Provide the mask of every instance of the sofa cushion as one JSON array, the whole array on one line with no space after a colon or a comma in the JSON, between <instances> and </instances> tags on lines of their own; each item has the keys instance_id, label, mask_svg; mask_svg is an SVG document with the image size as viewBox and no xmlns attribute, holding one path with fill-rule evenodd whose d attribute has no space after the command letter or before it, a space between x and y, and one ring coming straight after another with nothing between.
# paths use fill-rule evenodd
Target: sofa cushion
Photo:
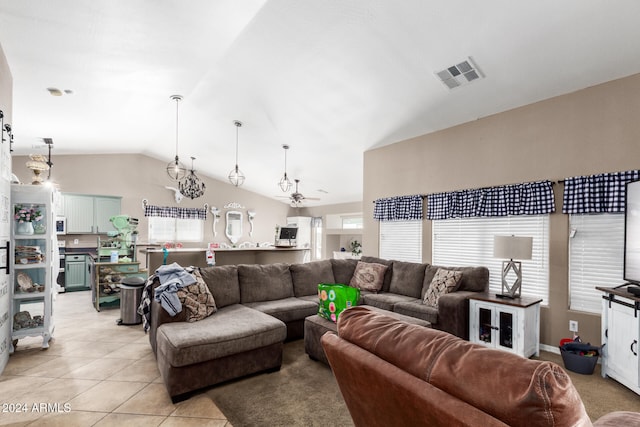
<instances>
[{"instance_id":1,"label":"sofa cushion","mask_svg":"<svg viewBox=\"0 0 640 427\"><path fill-rule=\"evenodd\" d=\"M344 284L348 284L352 277L356 267L358 260L352 259L330 259L334 276L335 283Z\"/></svg>"},{"instance_id":2,"label":"sofa cushion","mask_svg":"<svg viewBox=\"0 0 640 427\"><path fill-rule=\"evenodd\" d=\"M239 304L235 304L219 309L216 314L194 323L181 322L162 324L157 331L157 347L172 366L177 367L186 366L264 347L276 343L285 341L286 335L286 327L284 323L274 317Z\"/></svg>"},{"instance_id":3,"label":"sofa cushion","mask_svg":"<svg viewBox=\"0 0 640 427\"><path fill-rule=\"evenodd\" d=\"M298 264L291 264L290 269L293 284L294 296L299 297L313 295L317 295L318 290L317 285L320 283L335 283L331 260L326 260L316 261Z\"/></svg>"},{"instance_id":4,"label":"sofa cushion","mask_svg":"<svg viewBox=\"0 0 640 427\"><path fill-rule=\"evenodd\" d=\"M386 292L376 294L372 293L366 294L361 298L364 300L364 304L380 308L385 310L392 311L395 304L399 302L416 301L421 301L419 300L408 296L395 294Z\"/></svg>"},{"instance_id":5,"label":"sofa cushion","mask_svg":"<svg viewBox=\"0 0 640 427\"><path fill-rule=\"evenodd\" d=\"M288 298L294 296L292 280L288 264L280 263L275 264L257 265L252 265L244 264L238 265L238 276L240 288L241 303L246 303L266 301Z\"/></svg>"},{"instance_id":6,"label":"sofa cushion","mask_svg":"<svg viewBox=\"0 0 640 427\"><path fill-rule=\"evenodd\" d=\"M448 293L453 292L458 288L462 276L462 272L440 268L434 276L431 283L424 296L423 304L438 308L438 301L441 296Z\"/></svg>"},{"instance_id":7,"label":"sofa cushion","mask_svg":"<svg viewBox=\"0 0 640 427\"><path fill-rule=\"evenodd\" d=\"M371 256L362 256L360 260L362 262L366 262L382 264L388 267L385 273L385 277L383 282L382 291L388 292L390 288L390 285L393 273L393 261Z\"/></svg>"},{"instance_id":8,"label":"sofa cushion","mask_svg":"<svg viewBox=\"0 0 640 427\"><path fill-rule=\"evenodd\" d=\"M349 286L376 293L381 290L383 283L385 273L388 267L386 265L375 263L368 263L359 261L356 266L356 268L349 284Z\"/></svg>"},{"instance_id":9,"label":"sofa cushion","mask_svg":"<svg viewBox=\"0 0 640 427\"><path fill-rule=\"evenodd\" d=\"M305 317L316 314L318 310L318 300L316 295L315 301L310 301L300 298L293 297L277 300L257 302L247 303L243 304L243 305L262 312L274 317L286 323L298 320L303 320Z\"/></svg>"},{"instance_id":10,"label":"sofa cushion","mask_svg":"<svg viewBox=\"0 0 640 427\"><path fill-rule=\"evenodd\" d=\"M429 264L407 262L397 261L393 261L393 272L390 284L389 291L398 294L406 295L416 298L420 298L424 280L425 271Z\"/></svg>"},{"instance_id":11,"label":"sofa cushion","mask_svg":"<svg viewBox=\"0 0 640 427\"><path fill-rule=\"evenodd\" d=\"M427 321L434 325L438 325L438 309L434 307L423 304L421 300L416 300L412 301L404 301L395 303L392 310L397 313Z\"/></svg>"},{"instance_id":12,"label":"sofa cushion","mask_svg":"<svg viewBox=\"0 0 640 427\"><path fill-rule=\"evenodd\" d=\"M238 278L238 269L234 264L227 266L205 267L199 269L202 277L209 289L216 303L217 309L230 305L240 303L240 290Z\"/></svg>"},{"instance_id":13,"label":"sofa cushion","mask_svg":"<svg viewBox=\"0 0 640 427\"><path fill-rule=\"evenodd\" d=\"M193 275L196 279L196 283L179 289L178 288L177 295L182 305L183 311L185 311L185 321L192 322L201 320L215 312L217 309L214 298L202 277L199 270L195 269Z\"/></svg>"},{"instance_id":14,"label":"sofa cushion","mask_svg":"<svg viewBox=\"0 0 640 427\"><path fill-rule=\"evenodd\" d=\"M425 269L425 274L422 291L422 298L423 298L434 276L439 268L444 268L448 270L461 271L463 274L457 291L467 291L484 292L488 291L489 283L489 270L485 267L447 267L430 265Z\"/></svg>"}]
</instances>

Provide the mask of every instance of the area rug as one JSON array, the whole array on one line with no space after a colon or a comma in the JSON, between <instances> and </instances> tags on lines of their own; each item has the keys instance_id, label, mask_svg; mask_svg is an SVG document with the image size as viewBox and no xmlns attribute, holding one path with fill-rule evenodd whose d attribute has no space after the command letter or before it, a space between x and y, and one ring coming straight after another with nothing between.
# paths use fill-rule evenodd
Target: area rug
<instances>
[{"instance_id":1,"label":"area rug","mask_svg":"<svg viewBox=\"0 0 640 427\"><path fill-rule=\"evenodd\" d=\"M259 374L217 386L206 392L216 404L234 427L255 426L354 426L337 384L329 367L320 362L311 360L304 351L304 340L297 340L292 342L285 343L282 367L278 372Z\"/></svg>"}]
</instances>

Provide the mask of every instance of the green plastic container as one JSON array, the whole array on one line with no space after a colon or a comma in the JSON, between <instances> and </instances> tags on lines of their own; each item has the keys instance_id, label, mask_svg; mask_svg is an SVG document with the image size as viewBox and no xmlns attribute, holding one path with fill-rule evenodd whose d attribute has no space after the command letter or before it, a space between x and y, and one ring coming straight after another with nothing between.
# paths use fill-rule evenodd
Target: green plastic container
<instances>
[{"instance_id":1,"label":"green plastic container","mask_svg":"<svg viewBox=\"0 0 640 427\"><path fill-rule=\"evenodd\" d=\"M336 323L341 312L349 308L357 305L360 298L360 290L343 284L318 284L318 288L319 306L318 315Z\"/></svg>"}]
</instances>

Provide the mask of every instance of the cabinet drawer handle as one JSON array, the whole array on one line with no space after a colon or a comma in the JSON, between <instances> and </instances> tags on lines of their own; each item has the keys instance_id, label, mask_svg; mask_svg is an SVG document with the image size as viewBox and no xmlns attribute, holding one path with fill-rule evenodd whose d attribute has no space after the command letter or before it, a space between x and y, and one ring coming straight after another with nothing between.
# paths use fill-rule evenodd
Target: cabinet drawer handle
<instances>
[{"instance_id":1,"label":"cabinet drawer handle","mask_svg":"<svg viewBox=\"0 0 640 427\"><path fill-rule=\"evenodd\" d=\"M638 347L637 346L637 340L634 340L630 347L631 352L635 355L633 356L637 356L637 352L634 350L634 346Z\"/></svg>"},{"instance_id":2,"label":"cabinet drawer handle","mask_svg":"<svg viewBox=\"0 0 640 427\"><path fill-rule=\"evenodd\" d=\"M0 267L0 269L5 269L5 271L7 275L10 274L10 264L9 260L10 248L10 241L8 240L7 239L6 246L2 248L0 248L0 250L5 250L6 252L6 265L2 267Z\"/></svg>"}]
</instances>

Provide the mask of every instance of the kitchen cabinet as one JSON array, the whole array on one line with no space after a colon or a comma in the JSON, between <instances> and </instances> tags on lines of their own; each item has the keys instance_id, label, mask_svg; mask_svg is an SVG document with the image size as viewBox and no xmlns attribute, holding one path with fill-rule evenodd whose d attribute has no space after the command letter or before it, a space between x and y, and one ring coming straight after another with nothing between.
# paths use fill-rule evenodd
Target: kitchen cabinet
<instances>
[{"instance_id":1,"label":"kitchen cabinet","mask_svg":"<svg viewBox=\"0 0 640 427\"><path fill-rule=\"evenodd\" d=\"M311 228L311 217L302 217L287 217L287 226L294 226L298 228L296 239L296 244L298 248L311 248L312 233ZM303 262L308 262L311 260L311 256L310 251L305 253L305 257Z\"/></svg>"},{"instance_id":2,"label":"kitchen cabinet","mask_svg":"<svg viewBox=\"0 0 640 427\"><path fill-rule=\"evenodd\" d=\"M113 196L101 196L65 193L63 196L64 215L67 220L67 234L96 234L100 233L104 234L110 231L116 231L109 219L113 216L121 214L121 198Z\"/></svg>"},{"instance_id":3,"label":"kitchen cabinet","mask_svg":"<svg viewBox=\"0 0 640 427\"><path fill-rule=\"evenodd\" d=\"M11 213L22 211L24 217L27 213L36 220L21 223L14 219L12 222L11 237L13 244L10 263L14 267L11 276L11 341L10 354L14 350L20 338L42 336L42 348L48 348L54 331L54 303L57 292L54 282L57 277L59 266L57 241L55 231L55 213L53 207L55 190L44 186L20 185L11 185Z\"/></svg>"},{"instance_id":4,"label":"kitchen cabinet","mask_svg":"<svg viewBox=\"0 0 640 427\"><path fill-rule=\"evenodd\" d=\"M80 254L68 255L65 256L65 291L72 291L89 290L91 277L90 273L91 269L90 268L93 261L91 255Z\"/></svg>"},{"instance_id":5,"label":"kitchen cabinet","mask_svg":"<svg viewBox=\"0 0 640 427\"><path fill-rule=\"evenodd\" d=\"M104 262L96 262L94 268L95 273L92 276L91 284L92 296L92 302L96 310L100 311L101 308L112 307L119 307L120 299L120 285L123 280L128 277L140 277L147 280L147 270L139 267L140 262L120 262L116 263Z\"/></svg>"},{"instance_id":6,"label":"kitchen cabinet","mask_svg":"<svg viewBox=\"0 0 640 427\"><path fill-rule=\"evenodd\" d=\"M640 360L638 356L638 342L640 338L640 298L635 297L624 289L606 288L596 288L607 293L603 296L601 325L602 331L601 341L603 345L602 352L601 373L603 377L611 377L636 393L640 395Z\"/></svg>"},{"instance_id":7,"label":"kitchen cabinet","mask_svg":"<svg viewBox=\"0 0 640 427\"><path fill-rule=\"evenodd\" d=\"M487 294L480 294L469 297L470 321L470 341L513 353L526 357L539 354L540 304L542 300L530 298L503 299Z\"/></svg>"}]
</instances>

